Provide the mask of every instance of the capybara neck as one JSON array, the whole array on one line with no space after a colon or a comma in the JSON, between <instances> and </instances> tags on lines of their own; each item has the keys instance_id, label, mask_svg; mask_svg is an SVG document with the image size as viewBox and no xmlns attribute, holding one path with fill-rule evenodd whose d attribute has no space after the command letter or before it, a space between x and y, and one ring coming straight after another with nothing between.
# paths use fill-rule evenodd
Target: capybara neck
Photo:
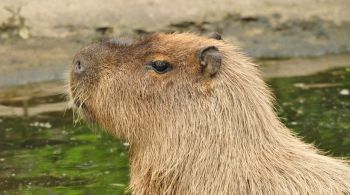
<instances>
[{"instance_id":1,"label":"capybara neck","mask_svg":"<svg viewBox=\"0 0 350 195\"><path fill-rule=\"evenodd\" d=\"M247 59L232 52L227 51L220 77L223 79L216 82L215 86L206 91L210 96L191 98L191 94L181 94L183 101L162 100L166 106L159 112L151 114L159 115L158 121L148 129L142 130L143 135L131 140L132 144L130 155L133 181L132 186L135 192L154 194L161 192L169 192L169 194L215 194L220 191L224 194L287 194L286 187L292 195L301 190L305 192L318 192L318 185L325 185L320 180L313 190L309 185L306 190L293 185L295 175L290 175L287 181L284 177L291 173L300 171L298 184L307 186L309 181L314 179L313 167L304 163L307 161L316 163L319 159L311 156L313 148L297 140L291 133L278 119L274 111L271 96L254 65L250 63ZM236 67L242 71L233 71L228 67ZM158 106L156 101L148 110L152 110L152 106ZM177 86L182 90L188 86ZM174 96L179 90L173 90Z\"/></svg>"},{"instance_id":2,"label":"capybara neck","mask_svg":"<svg viewBox=\"0 0 350 195\"><path fill-rule=\"evenodd\" d=\"M350 167L340 160L321 155L313 146L302 142L287 129L279 120L273 108L273 97L263 81L256 66L233 46L224 41L190 34L155 34L130 42L107 41L95 44L82 49L75 58L70 83L74 100L87 119L99 123L112 134L130 142L131 189L134 194L291 194L350 194Z\"/></svg>"}]
</instances>

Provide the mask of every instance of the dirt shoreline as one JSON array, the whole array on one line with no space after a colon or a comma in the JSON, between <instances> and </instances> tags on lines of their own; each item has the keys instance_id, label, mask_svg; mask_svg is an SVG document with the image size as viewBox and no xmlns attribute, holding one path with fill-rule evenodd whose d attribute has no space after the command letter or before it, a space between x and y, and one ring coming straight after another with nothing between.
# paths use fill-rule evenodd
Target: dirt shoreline
<instances>
[{"instance_id":1,"label":"dirt shoreline","mask_svg":"<svg viewBox=\"0 0 350 195\"><path fill-rule=\"evenodd\" d=\"M248 55L257 59L281 59L317 57L325 55L337 54L346 55L350 52L350 27L350 1L344 0L317 0L313 1L291 0L239 0L234 2L230 0L178 1L138 0L130 2L119 0L107 0L102 4L94 0L88 0L83 4L76 0L65 0L54 2L45 2L38 0L29 1L21 0L16 1L8 0L2 0L0 6L0 29L0 87L15 86L65 79L64 75L76 51L86 44L107 37L136 37L155 32L193 32L205 35L214 32L221 33L225 41L241 46L243 51ZM323 65L318 69L324 69Z\"/></svg>"},{"instance_id":2,"label":"dirt shoreline","mask_svg":"<svg viewBox=\"0 0 350 195\"><path fill-rule=\"evenodd\" d=\"M273 78L304 76L310 75L336 68L346 67L350 67L350 54L346 54L344 55L331 55L314 58L297 58L278 60L254 60L256 64L258 64L263 76L267 80ZM4 86L0 86L0 101L11 99L26 99L26 97L37 97L55 95L64 94L67 90L67 73L63 72L52 77L51 80L44 77L43 81L33 82L29 82L31 79L27 80L28 83L24 83L23 75L27 74L27 70L23 72L17 71L12 73L14 74L6 75L0 73L0 81L5 80L9 80L17 74L16 78L21 78L22 84L16 85L16 84ZM31 72L35 75L40 75L49 74L56 71L50 68L43 69L39 66L40 72ZM57 69L64 69L68 71L68 66L62 66ZM29 66L28 71L35 69L33 67Z\"/></svg>"},{"instance_id":3,"label":"dirt shoreline","mask_svg":"<svg viewBox=\"0 0 350 195\"><path fill-rule=\"evenodd\" d=\"M20 116L29 117L48 112L63 112L70 108L68 98L66 93L68 90L67 82L63 80L56 80L52 81L48 81L15 86L0 87L0 117L13 116ZM337 55L325 56L314 58L299 58L280 60L255 60L262 72L264 78L267 80L275 78L287 77L304 76L310 75L336 68L345 67L350 67L350 54L346 55ZM318 83L304 86L301 82L299 87L327 87L338 86L338 84L326 83Z\"/></svg>"}]
</instances>

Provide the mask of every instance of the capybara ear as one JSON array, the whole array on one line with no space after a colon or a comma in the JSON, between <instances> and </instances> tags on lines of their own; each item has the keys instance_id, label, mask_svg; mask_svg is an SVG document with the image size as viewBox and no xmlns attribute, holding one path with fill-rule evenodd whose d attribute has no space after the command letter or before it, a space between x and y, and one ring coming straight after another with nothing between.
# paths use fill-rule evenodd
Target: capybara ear
<instances>
[{"instance_id":1,"label":"capybara ear","mask_svg":"<svg viewBox=\"0 0 350 195\"><path fill-rule=\"evenodd\" d=\"M201 49L198 51L198 57L202 72L205 76L209 76L209 77L213 76L219 71L221 64L221 56L220 52L217 47L213 46L209 46Z\"/></svg>"},{"instance_id":2,"label":"capybara ear","mask_svg":"<svg viewBox=\"0 0 350 195\"><path fill-rule=\"evenodd\" d=\"M219 33L215 32L210 34L209 33L208 38L212 39L221 40L222 40L222 37Z\"/></svg>"}]
</instances>

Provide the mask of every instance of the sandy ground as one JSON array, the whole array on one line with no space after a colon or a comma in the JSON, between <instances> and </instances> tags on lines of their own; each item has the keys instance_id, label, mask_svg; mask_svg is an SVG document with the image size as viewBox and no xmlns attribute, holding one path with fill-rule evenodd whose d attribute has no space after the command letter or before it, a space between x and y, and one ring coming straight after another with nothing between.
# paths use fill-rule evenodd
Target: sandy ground
<instances>
[{"instance_id":1,"label":"sandy ground","mask_svg":"<svg viewBox=\"0 0 350 195\"><path fill-rule=\"evenodd\" d=\"M149 33L161 31L166 32L182 32L187 31L200 33L204 35L215 31L221 33L226 41L240 45L248 55L257 58L288 58L318 56L329 54L342 54L350 52L350 0L315 0L311 1L295 0L206 0L185 1L137 0L130 1L112 0L106 0L102 2L95 0L78 1L74 0L47 1L43 0L0 0L0 87L28 84L63 79L75 52L84 45L101 37L140 36ZM321 69L324 66L315 66Z\"/></svg>"},{"instance_id":2,"label":"sandy ground","mask_svg":"<svg viewBox=\"0 0 350 195\"><path fill-rule=\"evenodd\" d=\"M48 0L2 0L0 3L0 9L6 7L16 11L21 6L20 13L25 19L30 31L33 36L64 37L71 34L79 34L83 31L100 27L110 26L121 32L130 29L143 29L149 31L158 30L168 25L180 23L186 21L200 22L205 21L216 21L221 20L229 15L238 14L243 17L267 16L280 15L283 20L297 19L306 20L313 17L317 17L323 20L332 21L338 24L346 21L350 21L350 0L312 0L308 1L302 0L192 0L194 1L182 0L173 1L167 0L134 0L130 1L120 0L104 0L103 2L96 0L62 0L58 1ZM0 23L5 22L11 15L10 11L0 11Z\"/></svg>"}]
</instances>

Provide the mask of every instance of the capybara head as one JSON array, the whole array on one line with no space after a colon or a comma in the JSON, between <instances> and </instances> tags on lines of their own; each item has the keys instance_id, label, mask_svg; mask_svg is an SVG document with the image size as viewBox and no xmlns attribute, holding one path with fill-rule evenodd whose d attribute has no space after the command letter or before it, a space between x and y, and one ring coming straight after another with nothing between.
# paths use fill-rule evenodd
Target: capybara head
<instances>
[{"instance_id":1,"label":"capybara head","mask_svg":"<svg viewBox=\"0 0 350 195\"><path fill-rule=\"evenodd\" d=\"M94 43L83 48L76 55L73 61L70 76L70 82L71 94L76 105L87 119L100 124L114 134L129 141L142 137L150 137L166 132L172 134L190 123L198 129L202 128L206 129L208 118L213 122L222 123L219 119L221 114L231 114L224 107L233 103L233 99L246 99L246 89L250 89L249 82L254 84L254 93L258 94L260 80L256 81L257 70L242 56L237 57L237 62L232 61L239 53L232 47L219 38L215 37L203 37L191 34L153 34L133 41L109 40ZM267 92L263 90L264 96L259 98L265 98ZM235 106L241 106L237 102Z\"/></svg>"}]
</instances>

